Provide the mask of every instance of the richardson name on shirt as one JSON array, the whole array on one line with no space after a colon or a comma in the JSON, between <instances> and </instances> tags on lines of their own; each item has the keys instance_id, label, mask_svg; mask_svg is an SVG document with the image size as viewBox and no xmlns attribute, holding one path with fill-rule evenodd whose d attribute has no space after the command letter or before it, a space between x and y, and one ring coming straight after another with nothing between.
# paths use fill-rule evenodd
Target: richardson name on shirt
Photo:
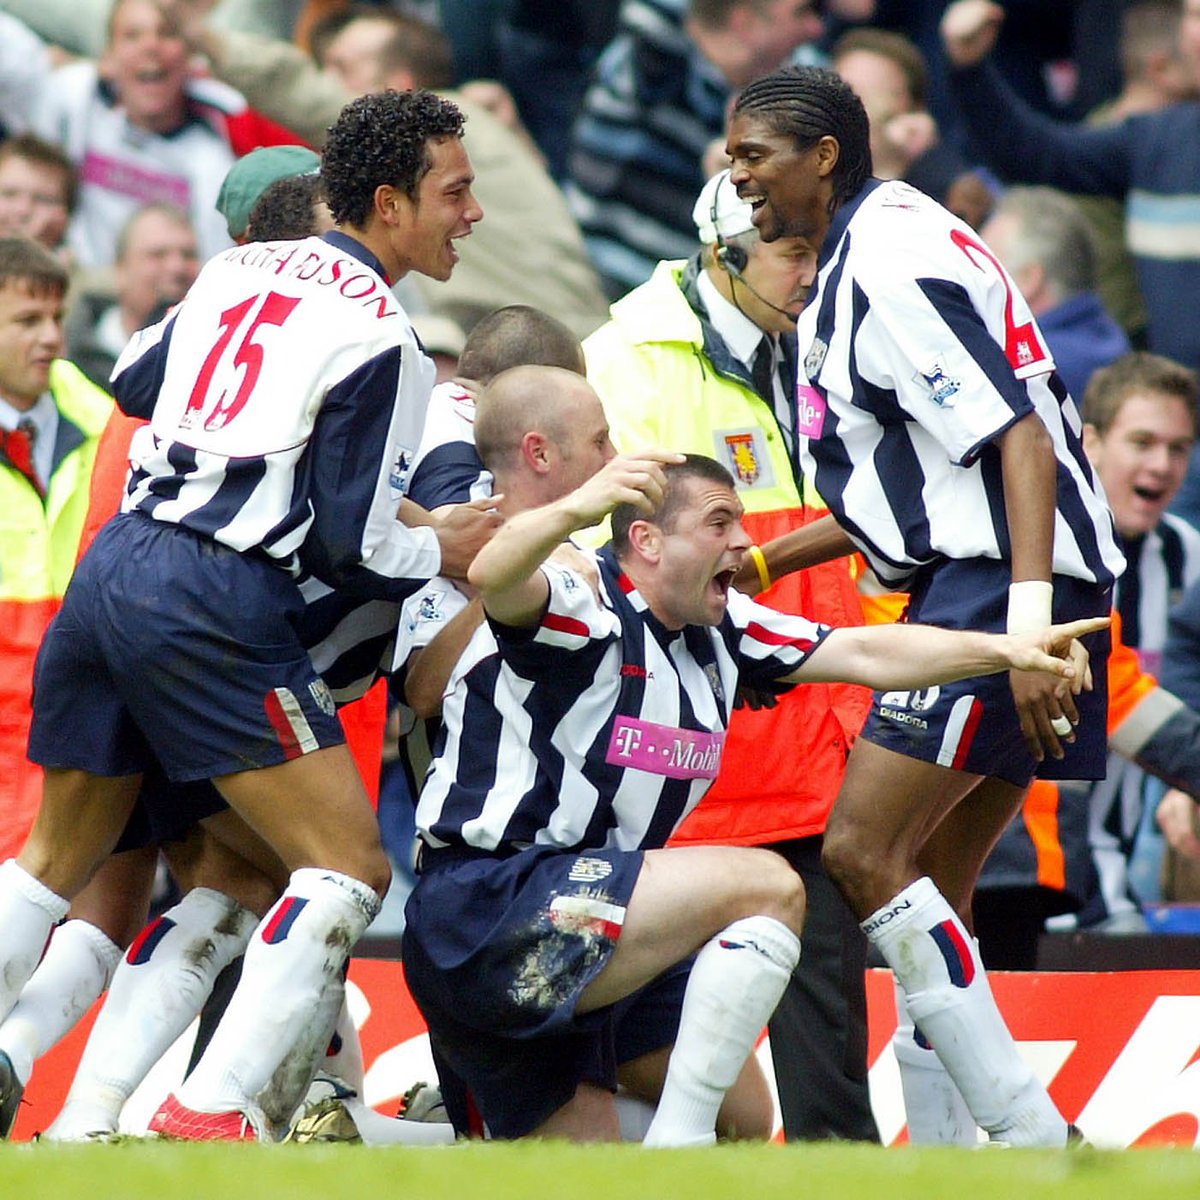
<instances>
[{"instance_id":1,"label":"richardson name on shirt","mask_svg":"<svg viewBox=\"0 0 1200 1200\"><path fill-rule=\"evenodd\" d=\"M227 262L272 271L278 278L289 278L333 289L346 300L359 302L362 308L374 309L375 318L381 320L399 316L402 312L391 291L380 277L357 260L344 256L332 257L312 248L308 242L278 244L255 243L226 252L225 258Z\"/></svg>"}]
</instances>

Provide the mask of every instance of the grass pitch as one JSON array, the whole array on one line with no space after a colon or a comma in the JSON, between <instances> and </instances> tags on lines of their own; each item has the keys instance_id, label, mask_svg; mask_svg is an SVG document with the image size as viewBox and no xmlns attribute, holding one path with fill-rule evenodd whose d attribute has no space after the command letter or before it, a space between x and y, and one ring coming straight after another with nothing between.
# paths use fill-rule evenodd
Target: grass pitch
<instances>
[{"instance_id":1,"label":"grass pitch","mask_svg":"<svg viewBox=\"0 0 1200 1200\"><path fill-rule=\"evenodd\" d=\"M434 1149L292 1146L189 1145L129 1142L108 1146L0 1145L0 1195L27 1200L291 1200L306 1197L352 1197L356 1200L644 1200L753 1200L827 1198L842 1200L1020 1200L1046 1195L1058 1200L1171 1200L1200 1195L1200 1154L1184 1150L1094 1151L975 1151L847 1146L727 1146L697 1151L646 1151L633 1146L574 1147L558 1143L467 1145Z\"/></svg>"}]
</instances>

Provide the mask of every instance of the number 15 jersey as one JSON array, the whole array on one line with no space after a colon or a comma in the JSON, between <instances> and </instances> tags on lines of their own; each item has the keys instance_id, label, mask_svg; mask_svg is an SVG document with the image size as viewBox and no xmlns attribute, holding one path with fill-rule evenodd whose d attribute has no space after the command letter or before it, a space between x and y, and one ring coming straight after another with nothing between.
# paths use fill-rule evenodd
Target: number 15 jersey
<instances>
[{"instance_id":1,"label":"number 15 jersey","mask_svg":"<svg viewBox=\"0 0 1200 1200\"><path fill-rule=\"evenodd\" d=\"M113 369L113 392L124 412L150 420L130 445L131 468L123 508L187 528L240 551L264 554L295 575L309 571L331 586L358 595L397 599L440 571L440 551L432 529L410 529L395 520L434 379L434 365L423 355L406 314L394 296L378 260L363 245L336 230L319 238L239 246L209 260L184 300L160 324L136 334Z\"/></svg>"}]
</instances>

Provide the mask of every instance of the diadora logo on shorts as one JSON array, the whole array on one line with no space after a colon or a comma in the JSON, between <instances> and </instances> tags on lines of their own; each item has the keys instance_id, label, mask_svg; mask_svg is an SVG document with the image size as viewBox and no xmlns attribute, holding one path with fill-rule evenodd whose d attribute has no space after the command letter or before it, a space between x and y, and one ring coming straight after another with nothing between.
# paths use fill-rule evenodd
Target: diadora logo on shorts
<instances>
[{"instance_id":1,"label":"diadora logo on shorts","mask_svg":"<svg viewBox=\"0 0 1200 1200\"><path fill-rule=\"evenodd\" d=\"M928 729L928 721L916 714L931 709L936 703L940 695L940 689L937 685L926 689L889 691L880 696L879 707L880 715L896 722L922 729Z\"/></svg>"},{"instance_id":2,"label":"diadora logo on shorts","mask_svg":"<svg viewBox=\"0 0 1200 1200\"><path fill-rule=\"evenodd\" d=\"M868 936L882 928L912 908L912 900L905 900L880 914L862 925L863 931Z\"/></svg>"}]
</instances>

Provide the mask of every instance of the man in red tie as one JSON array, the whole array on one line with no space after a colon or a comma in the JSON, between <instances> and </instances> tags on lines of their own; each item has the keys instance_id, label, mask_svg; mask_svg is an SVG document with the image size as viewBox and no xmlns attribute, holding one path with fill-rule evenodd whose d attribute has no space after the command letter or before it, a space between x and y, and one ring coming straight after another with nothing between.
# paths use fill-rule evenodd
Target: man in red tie
<instances>
[{"instance_id":1,"label":"man in red tie","mask_svg":"<svg viewBox=\"0 0 1200 1200\"><path fill-rule=\"evenodd\" d=\"M58 607L75 562L97 443L113 401L63 358L62 312L68 273L48 251L26 238L0 238L0 859L16 853L24 843L41 797L41 770L26 759L33 661L45 630Z\"/></svg>"}]
</instances>

